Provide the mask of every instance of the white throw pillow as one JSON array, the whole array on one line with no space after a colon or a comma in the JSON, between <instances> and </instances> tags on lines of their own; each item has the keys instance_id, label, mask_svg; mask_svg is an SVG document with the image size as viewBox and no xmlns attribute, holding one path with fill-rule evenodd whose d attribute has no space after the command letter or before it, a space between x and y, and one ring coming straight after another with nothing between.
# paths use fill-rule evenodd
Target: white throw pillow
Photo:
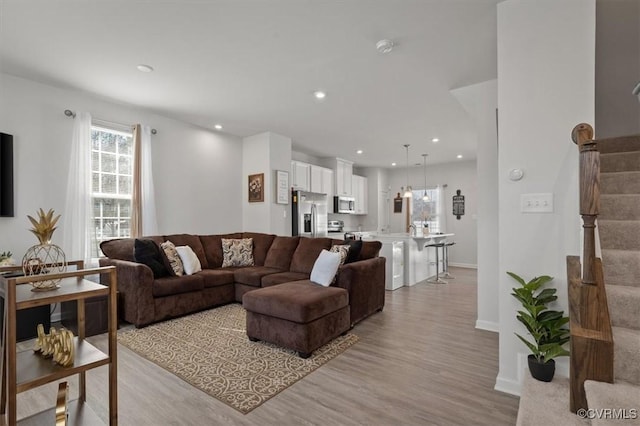
<instances>
[{"instance_id":1,"label":"white throw pillow","mask_svg":"<svg viewBox=\"0 0 640 426\"><path fill-rule=\"evenodd\" d=\"M184 270L185 275L191 275L197 272L202 271L201 264L197 256L193 250L188 246L177 246L176 250L183 264Z\"/></svg>"},{"instance_id":2,"label":"white throw pillow","mask_svg":"<svg viewBox=\"0 0 640 426\"><path fill-rule=\"evenodd\" d=\"M311 273L310 280L317 284L327 287L332 283L334 276L335 276L340 265L341 257L340 253L327 251L324 248L315 262Z\"/></svg>"}]
</instances>

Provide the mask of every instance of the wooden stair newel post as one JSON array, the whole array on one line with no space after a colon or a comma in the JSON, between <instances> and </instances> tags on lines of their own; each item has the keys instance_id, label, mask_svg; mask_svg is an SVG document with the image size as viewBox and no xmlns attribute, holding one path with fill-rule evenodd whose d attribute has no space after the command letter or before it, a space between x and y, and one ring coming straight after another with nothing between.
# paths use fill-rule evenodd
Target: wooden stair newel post
<instances>
[{"instance_id":1,"label":"wooden stair newel post","mask_svg":"<svg viewBox=\"0 0 640 426\"><path fill-rule=\"evenodd\" d=\"M583 222L584 235L583 268L582 280L583 284L596 285L594 266L595 256L595 224L599 211L599 201L600 197L599 178L600 159L596 144L593 138L593 129L589 124L581 123L572 130L572 140L579 146L580 200L580 212Z\"/></svg>"}]
</instances>

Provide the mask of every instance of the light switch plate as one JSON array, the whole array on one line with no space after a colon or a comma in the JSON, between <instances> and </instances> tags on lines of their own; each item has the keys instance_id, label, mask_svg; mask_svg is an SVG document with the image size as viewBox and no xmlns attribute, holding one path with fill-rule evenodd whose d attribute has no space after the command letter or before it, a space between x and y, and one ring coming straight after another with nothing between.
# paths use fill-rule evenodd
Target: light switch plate
<instances>
[{"instance_id":1,"label":"light switch plate","mask_svg":"<svg viewBox=\"0 0 640 426\"><path fill-rule=\"evenodd\" d=\"M553 193L531 193L529 194L521 194L521 212L526 213L549 213L553 212Z\"/></svg>"}]
</instances>

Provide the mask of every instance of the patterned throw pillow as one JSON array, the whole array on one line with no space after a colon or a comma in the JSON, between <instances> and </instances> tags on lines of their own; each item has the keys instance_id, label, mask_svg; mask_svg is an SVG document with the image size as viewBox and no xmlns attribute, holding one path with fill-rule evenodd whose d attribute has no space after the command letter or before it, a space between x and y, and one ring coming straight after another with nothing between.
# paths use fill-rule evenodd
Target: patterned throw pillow
<instances>
[{"instance_id":1,"label":"patterned throw pillow","mask_svg":"<svg viewBox=\"0 0 640 426\"><path fill-rule=\"evenodd\" d=\"M182 276L184 273L184 269L183 264L178 253L174 244L170 241L166 241L160 245L165 254L175 275L178 276Z\"/></svg>"},{"instance_id":2,"label":"patterned throw pillow","mask_svg":"<svg viewBox=\"0 0 640 426\"><path fill-rule=\"evenodd\" d=\"M254 266L253 249L253 238L233 239L226 239L222 238L223 259L222 268L236 266Z\"/></svg>"},{"instance_id":3,"label":"patterned throw pillow","mask_svg":"<svg viewBox=\"0 0 640 426\"><path fill-rule=\"evenodd\" d=\"M333 245L330 250L330 252L336 252L340 254L340 265L343 265L348 257L350 246L351 245Z\"/></svg>"}]
</instances>

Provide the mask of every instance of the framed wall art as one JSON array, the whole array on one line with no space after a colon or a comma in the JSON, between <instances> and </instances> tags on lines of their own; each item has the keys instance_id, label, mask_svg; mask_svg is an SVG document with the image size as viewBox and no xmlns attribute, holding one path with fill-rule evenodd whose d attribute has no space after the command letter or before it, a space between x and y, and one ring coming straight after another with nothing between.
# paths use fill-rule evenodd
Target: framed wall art
<instances>
[{"instance_id":1,"label":"framed wall art","mask_svg":"<svg viewBox=\"0 0 640 426\"><path fill-rule=\"evenodd\" d=\"M276 170L276 204L289 204L289 173L286 171Z\"/></svg>"},{"instance_id":2,"label":"framed wall art","mask_svg":"<svg viewBox=\"0 0 640 426\"><path fill-rule=\"evenodd\" d=\"M248 202L264 202L264 172L259 174L248 175Z\"/></svg>"}]
</instances>

